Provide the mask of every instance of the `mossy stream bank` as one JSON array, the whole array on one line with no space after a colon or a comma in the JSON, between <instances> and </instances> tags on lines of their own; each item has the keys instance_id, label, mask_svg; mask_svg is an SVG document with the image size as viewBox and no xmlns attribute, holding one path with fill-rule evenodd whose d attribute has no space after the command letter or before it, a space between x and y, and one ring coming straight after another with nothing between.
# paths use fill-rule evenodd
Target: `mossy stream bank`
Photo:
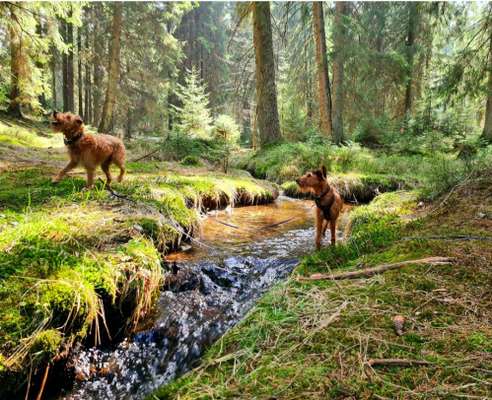
<instances>
[{"instance_id":1,"label":"mossy stream bank","mask_svg":"<svg viewBox=\"0 0 492 400\"><path fill-rule=\"evenodd\" d=\"M370 205L359 207L350 214L350 239L343 243L325 248L306 257L287 281L280 284L263 297L245 319L214 344L194 370L152 394L149 399L328 399L415 399L491 398L490 373L492 369L491 291L492 273L492 199L490 170L464 183L431 204L421 204L416 193L401 192L380 194ZM452 264L442 265L409 264L402 268L358 279L304 281L312 273L335 274L395 262L420 259L431 256L449 257ZM384 364L385 359L423 362L408 366ZM393 321L396 315L404 318L403 333L396 334Z\"/></svg>"},{"instance_id":2,"label":"mossy stream bank","mask_svg":"<svg viewBox=\"0 0 492 400\"><path fill-rule=\"evenodd\" d=\"M128 179L123 183L114 185L116 197L103 188L102 182L93 190L85 191L83 177L68 178L55 187L49 182L55 167L8 168L0 177L0 379L0 398L24 398L29 383L31 398L39 392L42 377L49 363L48 383L61 373L67 355L76 343L99 345L117 342L127 335L142 328L151 315L159 290L167 279L163 255L180 248L181 244L197 234L203 211L227 207L269 203L279 195L274 185L242 175L228 175L165 163L129 164ZM46 385L46 395L56 385Z\"/></svg>"}]
</instances>

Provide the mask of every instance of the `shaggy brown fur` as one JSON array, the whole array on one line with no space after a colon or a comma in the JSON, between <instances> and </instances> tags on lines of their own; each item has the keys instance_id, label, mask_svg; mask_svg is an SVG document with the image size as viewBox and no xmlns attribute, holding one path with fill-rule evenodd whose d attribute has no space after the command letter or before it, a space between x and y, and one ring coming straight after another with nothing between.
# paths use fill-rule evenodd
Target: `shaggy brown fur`
<instances>
[{"instance_id":1,"label":"shaggy brown fur","mask_svg":"<svg viewBox=\"0 0 492 400\"><path fill-rule=\"evenodd\" d=\"M84 124L80 116L69 113L62 113L54 111L53 114L52 126L55 131L63 133L64 137L64 142L67 147L70 158L69 163L52 180L53 183L57 183L71 170L80 164L86 169L87 175L87 188L93 188L95 169L100 165L107 178L106 184L109 186L112 179L109 166L113 163L119 167L120 173L117 179L121 183L125 172L125 148L123 142L114 136L102 134L92 135L84 132Z\"/></svg>"},{"instance_id":2,"label":"shaggy brown fur","mask_svg":"<svg viewBox=\"0 0 492 400\"><path fill-rule=\"evenodd\" d=\"M315 199L317 207L316 212L316 234L315 243L318 250L321 246L321 238L325 235L328 224L330 224L331 238L331 243L335 245L336 239L336 221L343 207L343 201L337 190L327 182L327 173L326 169L323 165L320 169L307 172L307 173L296 180L302 192L311 192Z\"/></svg>"}]
</instances>

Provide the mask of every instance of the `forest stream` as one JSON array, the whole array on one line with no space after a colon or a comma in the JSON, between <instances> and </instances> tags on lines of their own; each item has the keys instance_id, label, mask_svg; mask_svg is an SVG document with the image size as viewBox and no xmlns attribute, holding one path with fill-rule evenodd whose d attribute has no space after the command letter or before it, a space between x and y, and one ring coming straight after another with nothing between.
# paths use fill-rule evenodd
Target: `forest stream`
<instances>
[{"instance_id":1,"label":"forest stream","mask_svg":"<svg viewBox=\"0 0 492 400\"><path fill-rule=\"evenodd\" d=\"M235 208L211 212L203 220L199 240L193 242L191 248L167 256L168 267L174 273L162 289L154 322L151 328L136 334L110 349L94 348L78 350L70 361L77 378L71 391L61 397L69 400L142 399L155 389L171 381L195 366L206 349L245 316L257 299L276 283L286 278L298 263L299 257L311 251L314 247L313 202L280 197L270 205ZM345 205L343 214L339 221L337 236L342 240L350 205ZM324 239L325 246L330 242L328 237Z\"/></svg>"}]
</instances>

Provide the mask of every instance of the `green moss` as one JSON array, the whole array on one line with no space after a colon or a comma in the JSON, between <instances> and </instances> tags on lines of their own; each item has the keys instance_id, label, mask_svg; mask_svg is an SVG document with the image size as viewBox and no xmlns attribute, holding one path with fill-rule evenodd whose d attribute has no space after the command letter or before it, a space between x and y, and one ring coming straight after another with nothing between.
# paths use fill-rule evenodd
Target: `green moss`
<instances>
[{"instance_id":1,"label":"green moss","mask_svg":"<svg viewBox=\"0 0 492 400\"><path fill-rule=\"evenodd\" d=\"M33 340L32 348L32 352L37 353L42 353L43 356L50 357L54 356L57 352L62 342L62 336L59 331L54 329L44 330L36 334Z\"/></svg>"}]
</instances>

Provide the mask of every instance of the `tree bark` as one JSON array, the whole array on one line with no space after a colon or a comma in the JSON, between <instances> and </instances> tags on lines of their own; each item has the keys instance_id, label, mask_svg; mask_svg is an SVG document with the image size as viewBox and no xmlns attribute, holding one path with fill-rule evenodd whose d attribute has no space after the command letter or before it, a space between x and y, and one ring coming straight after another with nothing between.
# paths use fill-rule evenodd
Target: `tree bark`
<instances>
[{"instance_id":1,"label":"tree bark","mask_svg":"<svg viewBox=\"0 0 492 400\"><path fill-rule=\"evenodd\" d=\"M100 123L99 126L99 131L105 133L110 131L112 125L113 119L114 108L116 100L116 94L120 71L120 46L122 23L123 2L117 2L113 4L113 12L111 44L111 48L109 57L108 74L108 80L104 105Z\"/></svg>"},{"instance_id":2,"label":"tree bark","mask_svg":"<svg viewBox=\"0 0 492 400\"><path fill-rule=\"evenodd\" d=\"M345 53L344 49L347 44L346 39L345 17L349 14L349 3L345 2L336 2L335 9L334 44L333 71L333 140L335 144L340 145L344 140L343 118L344 104L344 99L345 95L344 90L344 73Z\"/></svg>"},{"instance_id":3,"label":"tree bark","mask_svg":"<svg viewBox=\"0 0 492 400\"><path fill-rule=\"evenodd\" d=\"M89 42L89 31L87 27L84 31L85 35L85 45L86 57L84 61L85 71L85 82L84 86L85 90L85 95L84 93L85 100L84 104L85 114L84 116L87 123L93 123L92 102L91 77L91 73L90 62L88 58L90 49Z\"/></svg>"},{"instance_id":4,"label":"tree bark","mask_svg":"<svg viewBox=\"0 0 492 400\"><path fill-rule=\"evenodd\" d=\"M77 30L77 46L78 76L78 112L82 119L86 118L84 111L83 90L83 85L82 60L82 29L80 26Z\"/></svg>"},{"instance_id":5,"label":"tree bark","mask_svg":"<svg viewBox=\"0 0 492 400\"><path fill-rule=\"evenodd\" d=\"M330 84L329 78L327 58L326 40L323 7L322 2L315 1L317 2L313 2L313 30L315 42L316 54L316 60L318 80L319 114L319 124L321 132L326 136L331 137L332 135L332 110Z\"/></svg>"},{"instance_id":6,"label":"tree bark","mask_svg":"<svg viewBox=\"0 0 492 400\"><path fill-rule=\"evenodd\" d=\"M261 146L278 141L281 138L278 111L273 47L269 2L253 2L254 41L256 70L255 72L256 82L256 125L259 135Z\"/></svg>"},{"instance_id":7,"label":"tree bark","mask_svg":"<svg viewBox=\"0 0 492 400\"><path fill-rule=\"evenodd\" d=\"M21 97L21 92L20 85L24 68L26 67L27 60L24 53L23 48L22 32L20 31L20 27L16 25L18 21L11 5L10 13L12 21L9 27L10 49L10 55L11 87L9 95L9 104L7 112L11 115L17 118L22 118L20 95Z\"/></svg>"},{"instance_id":8,"label":"tree bark","mask_svg":"<svg viewBox=\"0 0 492 400\"><path fill-rule=\"evenodd\" d=\"M482 138L489 143L492 143L492 29L491 31L489 40L488 71L487 96L486 106L485 113L485 119L484 126L482 134Z\"/></svg>"},{"instance_id":9,"label":"tree bark","mask_svg":"<svg viewBox=\"0 0 492 400\"><path fill-rule=\"evenodd\" d=\"M416 34L418 21L418 2L407 2L408 10L408 20L407 35L405 44L406 48L407 74L405 93L404 114L406 119L410 115L413 107L414 90L413 63L414 63L415 47Z\"/></svg>"},{"instance_id":10,"label":"tree bark","mask_svg":"<svg viewBox=\"0 0 492 400\"><path fill-rule=\"evenodd\" d=\"M64 41L69 47L67 53L63 53L63 109L65 112L69 111L74 113L74 81L73 48L73 25L63 20L62 25L62 30Z\"/></svg>"},{"instance_id":11,"label":"tree bark","mask_svg":"<svg viewBox=\"0 0 492 400\"><path fill-rule=\"evenodd\" d=\"M101 115L102 99L103 93L102 88L104 73L104 68L101 62L105 55L104 40L104 30L103 32L101 21L103 17L101 11L102 3L92 3L92 15L94 23L93 38L93 47L94 51L93 56L93 83L92 90L93 94L92 99L92 104L93 116L92 121L94 126L98 126L100 121Z\"/></svg>"}]
</instances>

